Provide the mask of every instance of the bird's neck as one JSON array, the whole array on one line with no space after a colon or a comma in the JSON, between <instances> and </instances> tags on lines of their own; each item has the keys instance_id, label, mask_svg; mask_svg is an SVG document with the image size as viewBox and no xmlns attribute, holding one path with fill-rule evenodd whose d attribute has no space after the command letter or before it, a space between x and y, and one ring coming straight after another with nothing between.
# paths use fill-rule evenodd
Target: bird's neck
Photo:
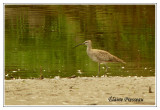
<instances>
[{"instance_id":1,"label":"bird's neck","mask_svg":"<svg viewBox=\"0 0 160 110\"><path fill-rule=\"evenodd\" d=\"M87 46L87 51L90 51L92 49L92 45L90 44L88 45Z\"/></svg>"}]
</instances>

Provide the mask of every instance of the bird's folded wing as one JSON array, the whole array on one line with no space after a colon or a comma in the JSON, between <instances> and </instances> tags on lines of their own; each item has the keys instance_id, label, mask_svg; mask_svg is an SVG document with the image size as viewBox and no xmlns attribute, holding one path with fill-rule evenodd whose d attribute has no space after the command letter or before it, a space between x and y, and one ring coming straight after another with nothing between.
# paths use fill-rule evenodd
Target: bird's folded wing
<instances>
[{"instance_id":1,"label":"bird's folded wing","mask_svg":"<svg viewBox=\"0 0 160 110\"><path fill-rule=\"evenodd\" d=\"M97 56L97 59L103 62L117 62L126 63L124 61L113 55L106 51L100 50L96 50L94 51L93 51L96 58Z\"/></svg>"}]
</instances>

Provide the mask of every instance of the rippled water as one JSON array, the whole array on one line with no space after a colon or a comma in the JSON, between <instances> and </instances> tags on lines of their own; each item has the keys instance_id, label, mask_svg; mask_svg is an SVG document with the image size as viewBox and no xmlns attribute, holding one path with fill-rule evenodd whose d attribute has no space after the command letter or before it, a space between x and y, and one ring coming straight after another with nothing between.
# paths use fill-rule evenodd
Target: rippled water
<instances>
[{"instance_id":1,"label":"rippled water","mask_svg":"<svg viewBox=\"0 0 160 110\"><path fill-rule=\"evenodd\" d=\"M124 60L128 64L124 65L119 63L108 63L108 72L105 72L105 65L101 65L101 70L100 75L117 76L155 76L155 5L6 5L5 8L5 71L6 79L15 78L30 78L39 77L42 73L44 77L51 78L56 76L67 77L74 75L79 76L97 76L98 64L89 58L86 53L86 46L80 46L76 48L72 48L76 45L83 42L88 39L92 40L92 47L105 50L118 57Z\"/></svg>"}]
</instances>

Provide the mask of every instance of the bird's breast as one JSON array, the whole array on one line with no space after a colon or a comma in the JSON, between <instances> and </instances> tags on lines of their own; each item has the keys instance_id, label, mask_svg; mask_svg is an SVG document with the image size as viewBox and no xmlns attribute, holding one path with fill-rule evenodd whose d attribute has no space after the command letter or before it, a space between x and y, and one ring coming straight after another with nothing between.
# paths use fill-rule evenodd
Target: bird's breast
<instances>
[{"instance_id":1,"label":"bird's breast","mask_svg":"<svg viewBox=\"0 0 160 110\"><path fill-rule=\"evenodd\" d=\"M99 61L96 55L91 51L87 51L88 56L94 61L96 62L100 62Z\"/></svg>"}]
</instances>

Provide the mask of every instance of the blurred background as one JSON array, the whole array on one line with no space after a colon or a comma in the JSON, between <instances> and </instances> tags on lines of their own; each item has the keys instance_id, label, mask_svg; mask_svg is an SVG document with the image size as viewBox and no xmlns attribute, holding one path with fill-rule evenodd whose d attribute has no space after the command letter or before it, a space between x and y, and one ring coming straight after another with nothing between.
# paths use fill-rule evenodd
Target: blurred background
<instances>
[{"instance_id":1,"label":"blurred background","mask_svg":"<svg viewBox=\"0 0 160 110\"><path fill-rule=\"evenodd\" d=\"M92 44L93 48L105 50L118 57L124 60L128 64L124 65L119 63L108 63L108 72L105 72L105 65L101 65L101 70L100 75L115 76L155 76L155 5L5 5L5 75L5 79L18 78L38 78L42 73L45 78L52 78L56 76L65 77L69 77L73 75L87 77L97 76L98 64L89 58L86 52L86 46L80 46L76 48L72 47L87 40L92 40Z\"/></svg>"}]
</instances>

